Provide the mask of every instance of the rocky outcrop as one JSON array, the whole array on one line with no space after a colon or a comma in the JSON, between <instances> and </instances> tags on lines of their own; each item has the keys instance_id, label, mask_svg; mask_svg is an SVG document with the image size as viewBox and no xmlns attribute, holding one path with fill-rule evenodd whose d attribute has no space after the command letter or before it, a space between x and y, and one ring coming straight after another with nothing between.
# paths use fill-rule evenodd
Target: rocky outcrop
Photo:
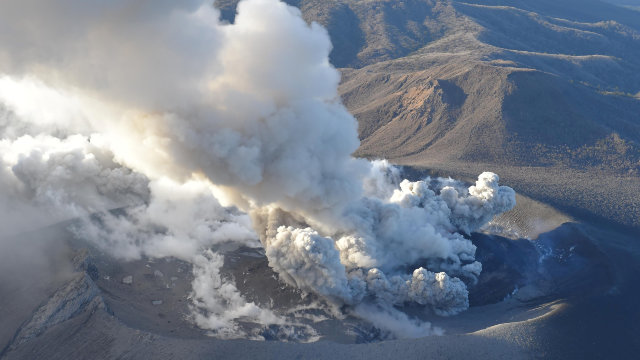
<instances>
[{"instance_id":1,"label":"rocky outcrop","mask_svg":"<svg viewBox=\"0 0 640 360\"><path fill-rule=\"evenodd\" d=\"M98 310L109 311L101 295L100 291L87 270L95 269L89 261L86 249L82 251L72 259L77 274L66 285L59 289L43 304L34 312L32 317L18 329L13 339L7 346L0 355L13 350L19 346L44 333L51 328L68 320L82 313L92 313Z\"/></svg>"}]
</instances>

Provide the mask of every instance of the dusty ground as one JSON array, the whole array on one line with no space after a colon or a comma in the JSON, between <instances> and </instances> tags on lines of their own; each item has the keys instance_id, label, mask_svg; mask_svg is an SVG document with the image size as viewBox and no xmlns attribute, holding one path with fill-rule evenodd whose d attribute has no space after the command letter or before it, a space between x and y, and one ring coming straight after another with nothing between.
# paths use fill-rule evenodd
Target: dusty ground
<instances>
[{"instance_id":1,"label":"dusty ground","mask_svg":"<svg viewBox=\"0 0 640 360\"><path fill-rule=\"evenodd\" d=\"M538 240L538 246L552 248L544 266L537 267L538 259L527 258L530 248L523 242L479 234L474 235L487 274L493 275L473 293L487 297L482 286L514 294L507 296L501 293L497 302L474 306L459 316L430 318L434 325L444 329L446 335L410 340L375 341L367 344L354 344L357 338L344 336L344 325L332 320L317 326L325 336L318 342L306 344L271 341L219 340L211 338L188 321L189 265L176 260L166 259L123 263L114 261L94 251L90 265L78 263L77 242L71 242L70 249L63 246L49 258L49 267L68 270L54 272L39 268L27 273L28 265L12 269L13 279L32 284L29 290L9 292L2 299L3 323L2 346L6 346L1 357L9 359L128 358L132 359L267 358L301 358L362 359L400 357L412 359L437 358L599 358L604 357L629 358L640 349L640 316L635 308L640 296L634 284L640 272L640 246L637 238L601 227L593 227L575 222L560 225L571 218L545 205L520 196L517 208L493 222L494 229L508 224L522 234ZM88 290L92 285L66 298L68 303L80 303L70 297L83 299L70 319L46 325L31 318L51 306L49 297L70 282L95 284L95 294ZM254 254L237 252L234 263L226 271L242 271L243 266L257 267L264 260ZM67 244L64 232L50 230L32 235L33 241L46 239L49 244ZM493 249L482 254L482 241L492 241L500 246L515 246L503 252ZM512 272L529 272L528 279L502 276ZM256 282L266 277L267 268L257 272ZM130 275L134 278L132 284L124 284L121 280ZM57 312L64 313L69 307L56 306ZM2 286L15 286L4 277ZM521 285L515 293L511 288L515 283ZM295 301L293 292L285 296L291 301ZM262 291L275 288L269 284ZM504 263L508 271L499 270ZM76 272L71 271L75 259ZM163 304L153 305L159 299Z\"/></svg>"}]
</instances>

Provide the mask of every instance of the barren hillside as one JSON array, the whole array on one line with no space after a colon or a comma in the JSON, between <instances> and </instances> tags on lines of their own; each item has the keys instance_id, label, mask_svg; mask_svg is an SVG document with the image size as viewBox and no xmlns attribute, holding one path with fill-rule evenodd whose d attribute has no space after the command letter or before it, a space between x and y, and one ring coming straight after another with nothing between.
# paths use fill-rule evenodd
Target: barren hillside
<instances>
[{"instance_id":1,"label":"barren hillside","mask_svg":"<svg viewBox=\"0 0 640 360\"><path fill-rule=\"evenodd\" d=\"M640 201L635 195L640 179L640 12L596 0L483 1L419 0L398 1L318 0L288 1L299 7L307 21L316 21L327 27L334 44L331 60L344 73L340 90L345 104L358 120L361 146L355 155L372 158L383 157L400 163L424 167L453 175L470 175L468 169L497 171L520 191L589 217L634 227L640 226ZM217 2L226 20L233 21L235 0L221 0ZM582 173L590 181L576 182L576 173Z\"/></svg>"}]
</instances>

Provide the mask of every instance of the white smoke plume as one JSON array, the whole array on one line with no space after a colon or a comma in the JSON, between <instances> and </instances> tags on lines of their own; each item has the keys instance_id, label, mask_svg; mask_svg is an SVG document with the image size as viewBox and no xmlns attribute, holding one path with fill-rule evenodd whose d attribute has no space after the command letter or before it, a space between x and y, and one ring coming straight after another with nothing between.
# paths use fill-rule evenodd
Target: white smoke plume
<instances>
[{"instance_id":1,"label":"white smoke plume","mask_svg":"<svg viewBox=\"0 0 640 360\"><path fill-rule=\"evenodd\" d=\"M260 224L260 219L267 219L263 223L262 240L271 266L290 284L351 305L373 298L378 303L389 307L412 302L428 306L439 315L455 314L468 308L468 292L465 283L455 276L463 277L474 283L481 271L481 264L474 260L475 246L458 232L474 231L484 224L480 219L490 220L495 214L511 209L515 204L515 193L510 188L497 186L497 175L484 172L476 185L460 195L452 186L430 189L430 179L414 182L404 180L388 199L365 197L354 203L341 214L343 227L333 233L321 235L295 217L273 208L261 213L254 212L254 224ZM376 162L373 167L386 174L395 175L387 163ZM457 210L468 204L473 204L473 211L463 213ZM417 266L409 272L400 270L411 266ZM437 273L423 268L419 264L437 270ZM369 179L365 183L376 183Z\"/></svg>"},{"instance_id":2,"label":"white smoke plume","mask_svg":"<svg viewBox=\"0 0 640 360\"><path fill-rule=\"evenodd\" d=\"M189 261L201 249L227 242L253 247L259 246L248 216L235 210L222 207L206 184L193 181L181 185L167 179L160 179L149 183L150 197L149 202L141 205L128 207L123 215L108 213L101 213L73 228L79 237L92 239L105 250L121 258L128 259L138 259L144 256L160 258L172 256Z\"/></svg>"},{"instance_id":3,"label":"white smoke plume","mask_svg":"<svg viewBox=\"0 0 640 360\"><path fill-rule=\"evenodd\" d=\"M34 222L34 216L50 222L54 222L80 216L85 216L93 212L143 202L149 197L148 180L144 175L132 171L113 161L113 155L109 151L92 145L87 137L75 135L62 139L45 135L32 136L26 135L14 140L4 139L0 140L0 177L3 189L0 193L2 205L0 235L7 235L13 232L28 229L33 225L24 221Z\"/></svg>"},{"instance_id":4,"label":"white smoke plume","mask_svg":"<svg viewBox=\"0 0 640 360\"><path fill-rule=\"evenodd\" d=\"M232 283L224 281L220 273L224 258L210 250L206 250L202 255L198 255L194 260L193 302L195 323L201 327L207 329L217 330L217 335L226 338L238 338L248 336L237 325L234 320L241 318L255 321L262 324L285 324L284 320L268 310L263 309L252 303L247 302Z\"/></svg>"},{"instance_id":5,"label":"white smoke plume","mask_svg":"<svg viewBox=\"0 0 640 360\"><path fill-rule=\"evenodd\" d=\"M284 324L284 320L271 311L246 302L235 286L220 276L223 257L211 249L225 241L264 247L269 263L284 282L320 296L334 304L350 306L353 313L402 336L421 336L437 332L425 323L417 323L392 307L414 302L439 315L452 315L468 308L467 284L476 281L482 265L474 260L475 246L464 236L516 204L513 190L498 185L498 176L486 172L468 189L452 181L400 181L400 171L384 161L371 162L350 157L359 145L356 122L341 103L337 91L339 73L327 61L331 45L326 30L316 24L305 24L298 10L277 0L241 0L234 24L222 24L209 1L189 1L5 0L0 6L0 103L3 109L0 130L2 198L5 209L25 207L20 213L47 218L42 212L58 214L56 220L101 212L73 230L121 258L175 256L194 263L194 318L197 324L225 337L243 336L234 321L240 317L264 324ZM126 206L125 214L117 215L106 211ZM401 322L415 330L401 331Z\"/></svg>"},{"instance_id":6,"label":"white smoke plume","mask_svg":"<svg viewBox=\"0 0 640 360\"><path fill-rule=\"evenodd\" d=\"M404 338L416 338L434 335L443 335L444 331L437 327L433 327L429 322L423 322L410 318L404 313L393 308L382 307L366 304L360 304L354 308L355 314L370 321L373 325L385 330L397 337Z\"/></svg>"}]
</instances>

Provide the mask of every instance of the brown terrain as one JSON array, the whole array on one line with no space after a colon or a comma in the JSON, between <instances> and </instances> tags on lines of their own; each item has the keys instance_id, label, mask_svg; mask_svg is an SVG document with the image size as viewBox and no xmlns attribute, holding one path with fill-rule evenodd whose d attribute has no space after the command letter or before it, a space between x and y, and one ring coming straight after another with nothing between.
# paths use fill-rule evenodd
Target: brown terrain
<instances>
[{"instance_id":1,"label":"brown terrain","mask_svg":"<svg viewBox=\"0 0 640 360\"><path fill-rule=\"evenodd\" d=\"M361 145L355 156L389 159L396 163L428 169L438 174L469 179L486 170L494 171L517 191L592 221L611 223L628 229L640 227L640 95L640 12L594 0L485 1L393 0L352 1L288 0L300 8L306 20L319 22L327 28L334 44L331 60L343 73L340 93L346 106L358 120ZM232 22L236 0L218 0L217 5L226 19Z\"/></svg>"},{"instance_id":2,"label":"brown terrain","mask_svg":"<svg viewBox=\"0 0 640 360\"><path fill-rule=\"evenodd\" d=\"M387 340L354 333L355 323L333 319L317 324L321 340L310 344L276 341L221 340L211 338L187 320L190 266L170 258L122 263L71 237L63 224L8 240L20 251L42 253L46 259L35 267L0 253L0 359L208 359L212 358L281 359L465 358L482 359L551 359L635 358L640 350L640 292L637 287L640 268L640 12L636 0L611 0L619 5L593 0L286 0L301 10L304 19L324 24L335 45L330 60L344 75L339 90L345 105L358 120L361 145L355 156L388 159L404 166L407 177L417 178L426 174L471 180L484 171L494 171L518 193L517 208L493 220L491 232L471 234L484 269L478 284L470 289L471 309L455 317L427 319L444 330L444 335L417 339ZM268 303L277 288L278 306L292 306L299 302L295 289L280 287L264 256L239 250L226 255L235 262L222 268L232 278L251 272L240 291L257 304ZM236 0L215 0L224 20L233 21ZM121 282L126 276L134 276L131 285Z\"/></svg>"}]
</instances>

